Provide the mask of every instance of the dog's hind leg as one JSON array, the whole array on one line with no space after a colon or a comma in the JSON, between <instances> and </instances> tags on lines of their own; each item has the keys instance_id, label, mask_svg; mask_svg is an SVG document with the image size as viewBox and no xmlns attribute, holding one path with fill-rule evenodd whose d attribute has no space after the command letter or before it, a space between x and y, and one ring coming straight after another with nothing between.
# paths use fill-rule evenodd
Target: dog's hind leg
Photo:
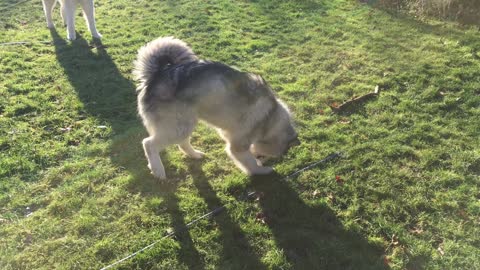
<instances>
[{"instance_id":1,"label":"dog's hind leg","mask_svg":"<svg viewBox=\"0 0 480 270\"><path fill-rule=\"evenodd\" d=\"M160 179L165 179L166 177L165 170L159 154L164 146L161 142L159 138L154 136L149 136L151 137L145 138L142 142L143 146L148 162L148 166L154 176Z\"/></svg>"},{"instance_id":2,"label":"dog's hind leg","mask_svg":"<svg viewBox=\"0 0 480 270\"><path fill-rule=\"evenodd\" d=\"M75 25L75 12L76 6L75 1L65 1L63 2L64 16L66 17L67 33L67 38L70 40L75 40L76 38Z\"/></svg>"},{"instance_id":3,"label":"dog's hind leg","mask_svg":"<svg viewBox=\"0 0 480 270\"><path fill-rule=\"evenodd\" d=\"M65 6L63 5L62 4L60 9L61 11L61 15L64 27L65 26L67 26L67 16L65 12Z\"/></svg>"},{"instance_id":4,"label":"dog's hind leg","mask_svg":"<svg viewBox=\"0 0 480 270\"><path fill-rule=\"evenodd\" d=\"M180 150L185 154L190 157L195 159L199 159L203 157L205 154L202 152L194 149L190 143L190 139L189 137L186 139L178 144Z\"/></svg>"},{"instance_id":5,"label":"dog's hind leg","mask_svg":"<svg viewBox=\"0 0 480 270\"><path fill-rule=\"evenodd\" d=\"M47 23L47 27L50 28L54 28L54 22L53 24L52 14L54 6L55 6L56 0L42 0L43 6L44 11Z\"/></svg>"},{"instance_id":6,"label":"dog's hind leg","mask_svg":"<svg viewBox=\"0 0 480 270\"><path fill-rule=\"evenodd\" d=\"M91 33L94 38L101 39L102 35L98 32L96 28L94 3L90 0L83 0L81 1L82 5L82 8L85 20L86 20L89 29Z\"/></svg>"}]
</instances>

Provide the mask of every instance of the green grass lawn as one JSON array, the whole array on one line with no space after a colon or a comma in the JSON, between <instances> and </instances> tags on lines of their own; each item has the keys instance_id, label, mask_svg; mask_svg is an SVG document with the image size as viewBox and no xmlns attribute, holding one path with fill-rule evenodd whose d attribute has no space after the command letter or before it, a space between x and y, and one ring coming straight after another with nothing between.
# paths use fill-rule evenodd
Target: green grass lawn
<instances>
[{"instance_id":1,"label":"green grass lawn","mask_svg":"<svg viewBox=\"0 0 480 270\"><path fill-rule=\"evenodd\" d=\"M479 30L436 21L419 21L396 14L389 14L352 0L233 1L225 0L158 1L96 0L97 27L104 37L102 46L93 42L82 18L77 16L78 41L66 42L66 29L61 25L58 6L55 12L57 31L49 31L46 27L40 0L34 0L12 7L13 0L0 2L0 42L29 41L32 45L0 46L0 269L99 269L159 239L173 229L179 229L192 220L219 206L227 205L227 210L212 219L203 220L189 231L161 241L151 249L119 265L122 269L480 269L480 34ZM224 62L244 70L261 74L293 110L302 144L272 164L279 175L252 179L241 174L224 152L224 144L211 128L201 124L193 135L192 144L208 154L204 160L194 161L184 157L174 146L161 153L171 182L160 183L150 175L140 142L147 135L136 114L135 86L131 72L138 47L155 38L168 35L183 39L203 58ZM334 114L329 106L373 91L376 85L380 86L380 96L358 106L350 114ZM343 151L344 157L303 173L287 182L279 178L318 160L335 151ZM255 200L235 202L248 191L257 191L263 195Z\"/></svg>"}]
</instances>

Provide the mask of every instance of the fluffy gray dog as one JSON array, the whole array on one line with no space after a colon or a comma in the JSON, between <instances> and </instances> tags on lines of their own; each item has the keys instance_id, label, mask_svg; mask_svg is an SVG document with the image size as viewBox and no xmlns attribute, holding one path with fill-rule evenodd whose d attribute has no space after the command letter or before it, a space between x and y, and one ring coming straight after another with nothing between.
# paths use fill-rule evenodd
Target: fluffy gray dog
<instances>
[{"instance_id":1,"label":"fluffy gray dog","mask_svg":"<svg viewBox=\"0 0 480 270\"><path fill-rule=\"evenodd\" d=\"M162 179L167 178L159 153L162 149L172 144L178 144L180 150L190 157L198 159L203 157L204 153L194 149L190 143L190 136L198 121L202 120L216 128L227 144L226 151L231 158L242 171L250 175L272 173L272 168L263 166L255 157L261 156L278 157L287 152L290 147L299 144L288 108L275 96L267 83L258 75L242 72L221 63L200 60L183 41L170 37L163 37L150 42L139 50L135 65L134 74L137 81L138 111L150 136L143 140L143 146L148 162L148 166L155 177Z\"/></svg>"}]
</instances>

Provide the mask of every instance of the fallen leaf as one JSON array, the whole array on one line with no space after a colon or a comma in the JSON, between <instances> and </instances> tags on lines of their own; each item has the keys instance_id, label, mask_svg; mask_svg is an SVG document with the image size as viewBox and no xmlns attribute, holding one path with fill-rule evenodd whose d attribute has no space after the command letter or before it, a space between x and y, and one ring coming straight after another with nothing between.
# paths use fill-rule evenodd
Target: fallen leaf
<instances>
[{"instance_id":1,"label":"fallen leaf","mask_svg":"<svg viewBox=\"0 0 480 270\"><path fill-rule=\"evenodd\" d=\"M68 140L67 143L67 145L72 146L77 146L81 143L80 142L79 140Z\"/></svg>"},{"instance_id":2,"label":"fallen leaf","mask_svg":"<svg viewBox=\"0 0 480 270\"><path fill-rule=\"evenodd\" d=\"M324 122L326 126L331 125L334 121L331 119L326 119Z\"/></svg>"},{"instance_id":3,"label":"fallen leaf","mask_svg":"<svg viewBox=\"0 0 480 270\"><path fill-rule=\"evenodd\" d=\"M336 202L335 201L335 196L331 193L330 192L327 196L327 199L332 203Z\"/></svg>"},{"instance_id":4,"label":"fallen leaf","mask_svg":"<svg viewBox=\"0 0 480 270\"><path fill-rule=\"evenodd\" d=\"M438 246L437 251L441 254L439 255L444 256L445 253L443 249L443 243L442 243Z\"/></svg>"},{"instance_id":5,"label":"fallen leaf","mask_svg":"<svg viewBox=\"0 0 480 270\"><path fill-rule=\"evenodd\" d=\"M267 224L268 222L266 214L264 212L260 212L256 214L256 221L261 223L263 224Z\"/></svg>"},{"instance_id":6,"label":"fallen leaf","mask_svg":"<svg viewBox=\"0 0 480 270\"><path fill-rule=\"evenodd\" d=\"M314 189L313 196L316 197L320 194L320 192L317 188L315 191Z\"/></svg>"},{"instance_id":7,"label":"fallen leaf","mask_svg":"<svg viewBox=\"0 0 480 270\"><path fill-rule=\"evenodd\" d=\"M410 233L418 235L422 234L424 232L423 229L416 227L413 228L409 230L410 232Z\"/></svg>"},{"instance_id":8,"label":"fallen leaf","mask_svg":"<svg viewBox=\"0 0 480 270\"><path fill-rule=\"evenodd\" d=\"M393 234L391 239L391 243L390 244L395 247L399 246L400 242L399 243L399 238L394 234Z\"/></svg>"},{"instance_id":9,"label":"fallen leaf","mask_svg":"<svg viewBox=\"0 0 480 270\"><path fill-rule=\"evenodd\" d=\"M389 267L390 266L390 262L391 262L389 258L386 256L383 257L383 262L385 266Z\"/></svg>"},{"instance_id":10,"label":"fallen leaf","mask_svg":"<svg viewBox=\"0 0 480 270\"><path fill-rule=\"evenodd\" d=\"M25 238L23 242L25 245L30 245L32 242L32 235L29 233L28 233Z\"/></svg>"},{"instance_id":11,"label":"fallen leaf","mask_svg":"<svg viewBox=\"0 0 480 270\"><path fill-rule=\"evenodd\" d=\"M337 176L336 174L335 179L337 183L338 184L342 185L344 182L344 181L338 174Z\"/></svg>"},{"instance_id":12,"label":"fallen leaf","mask_svg":"<svg viewBox=\"0 0 480 270\"><path fill-rule=\"evenodd\" d=\"M324 115L324 110L323 109L319 109L318 112L320 115Z\"/></svg>"},{"instance_id":13,"label":"fallen leaf","mask_svg":"<svg viewBox=\"0 0 480 270\"><path fill-rule=\"evenodd\" d=\"M351 121L350 122L347 118L343 118L339 120L339 123L345 124L349 124Z\"/></svg>"},{"instance_id":14,"label":"fallen leaf","mask_svg":"<svg viewBox=\"0 0 480 270\"><path fill-rule=\"evenodd\" d=\"M468 218L469 220L467 213L463 210L459 210L458 213L461 218L462 216L462 218L467 220Z\"/></svg>"},{"instance_id":15,"label":"fallen leaf","mask_svg":"<svg viewBox=\"0 0 480 270\"><path fill-rule=\"evenodd\" d=\"M166 234L169 235L174 233L174 229L170 227L166 229Z\"/></svg>"}]
</instances>

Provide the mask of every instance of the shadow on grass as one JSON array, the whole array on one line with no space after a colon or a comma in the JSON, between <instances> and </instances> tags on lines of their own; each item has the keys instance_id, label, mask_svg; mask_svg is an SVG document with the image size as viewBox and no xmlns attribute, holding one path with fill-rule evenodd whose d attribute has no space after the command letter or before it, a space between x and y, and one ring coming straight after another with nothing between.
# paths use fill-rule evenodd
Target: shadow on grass
<instances>
[{"instance_id":1,"label":"shadow on grass","mask_svg":"<svg viewBox=\"0 0 480 270\"><path fill-rule=\"evenodd\" d=\"M378 8L373 5L369 5L370 8L390 17L396 24L396 29L393 35L395 38L393 41L386 37L391 37L393 32L389 29L385 29L385 34L381 36L370 34L376 31L368 31L377 28L381 22L378 22L375 17L375 12L368 15L369 20L364 21L367 23L363 29L356 29L356 32L360 31L364 31L365 39L369 40L371 44L375 44L379 47L392 50L394 53L398 54L405 50L418 47L417 40L424 35L431 36L435 36L439 38L439 43L445 40L450 40L458 44L469 48L474 58L478 60L477 52L480 51L480 38L477 31L464 31L468 29L474 30L471 24L462 25L447 24L448 20L443 20L439 18L434 21L424 20L402 11L395 11L391 9Z\"/></svg>"},{"instance_id":2,"label":"shadow on grass","mask_svg":"<svg viewBox=\"0 0 480 270\"><path fill-rule=\"evenodd\" d=\"M128 129L133 125L140 125L136 115L136 106L135 87L133 83L122 75L111 58L108 54L105 46L99 41L95 41L90 44L77 33L78 39L72 42L67 42L57 33L55 29L51 29L51 34L53 38L58 62L63 68L71 84L84 106L84 113L95 117L104 124L112 127L114 134L119 134Z\"/></svg>"},{"instance_id":3,"label":"shadow on grass","mask_svg":"<svg viewBox=\"0 0 480 270\"><path fill-rule=\"evenodd\" d=\"M174 192L176 185L160 185L147 172L145 159L140 145L141 139L145 132L136 115L136 104L135 87L133 83L123 76L108 53L104 44L99 41L95 41L91 44L77 34L78 39L70 43L64 40L53 28L51 32L58 61L63 68L71 84L85 107L82 113L96 117L104 125L111 126L114 135L111 159L117 166L125 168L133 175L138 186L132 188L132 192L143 192L148 196L160 196L164 198L165 207L172 220L172 226L176 229L182 228L186 224L179 206L179 202ZM203 263L188 232L181 232L177 236L180 247L179 257L191 269L203 269ZM156 262L155 258L149 257L147 261L133 262L142 265L142 268L150 266ZM119 145L118 149L114 146Z\"/></svg>"},{"instance_id":4,"label":"shadow on grass","mask_svg":"<svg viewBox=\"0 0 480 270\"><path fill-rule=\"evenodd\" d=\"M185 264L190 269L204 269L205 267L204 261L195 246L189 231L185 229L187 223L184 218L184 214L179 207L179 199L175 193L178 184L172 182L162 183L150 176L145 176L137 175L135 182L131 183L130 187L130 191L134 193L140 192L145 197L159 197L163 198L163 205L167 213L171 218L171 226L176 233L174 237L180 246L178 253L179 261ZM148 256L132 262L130 265L126 265L127 269L134 264L136 268L145 269L156 268L156 263L162 260L162 256ZM164 162L167 167L169 167L168 163ZM168 232L165 230L164 235ZM137 182L142 180L142 183Z\"/></svg>"},{"instance_id":5,"label":"shadow on grass","mask_svg":"<svg viewBox=\"0 0 480 270\"><path fill-rule=\"evenodd\" d=\"M277 245L283 250L288 260L292 265L294 269L388 269L383 262L381 248L371 244L359 234L346 230L330 208L325 205L307 205L289 185L286 181L278 180L284 178L277 174L266 176L253 177L251 185L256 192L262 194L259 201L266 217L266 222L272 232Z\"/></svg>"},{"instance_id":6,"label":"shadow on grass","mask_svg":"<svg viewBox=\"0 0 480 270\"><path fill-rule=\"evenodd\" d=\"M412 18L419 17L430 17L446 21L455 21L463 25L467 25L480 26L480 21L478 14L480 11L480 5L477 1L469 0L445 1L443 6L437 2L437 5L433 4L428 5L420 1L411 1L409 2L414 2L413 9L408 9L409 1L395 0L395 1L390 0L388 1L369 0L362 2L367 2L371 7L384 10L392 14L397 14L402 13L412 17ZM415 4L417 5L415 10Z\"/></svg>"},{"instance_id":7,"label":"shadow on grass","mask_svg":"<svg viewBox=\"0 0 480 270\"><path fill-rule=\"evenodd\" d=\"M219 269L266 269L253 249L247 240L242 230L239 225L235 223L225 211L215 217L215 221L221 233L221 238L223 250L222 251L223 265L219 265ZM189 173L191 173L193 178L193 183L198 190L200 195L206 202L208 206L208 209L212 210L223 205L210 184L201 167L201 164L197 161L191 161L188 163Z\"/></svg>"},{"instance_id":8,"label":"shadow on grass","mask_svg":"<svg viewBox=\"0 0 480 270\"><path fill-rule=\"evenodd\" d=\"M384 269L380 251L359 235L345 230L332 211L327 206L309 206L299 198L297 193L286 183L278 180L280 175L252 178L252 185L255 190L263 193L264 197L259 202L269 218L269 226L277 244L284 252L289 262L297 269ZM114 134L143 130L136 116L134 85L122 75L101 42L96 42L93 49L83 38L71 43L65 42L56 31L52 30L58 60L84 105L85 113L96 117L103 123L111 126ZM140 192L143 196L163 197L167 213L171 216L173 228L179 230L185 227L186 223L179 205L179 199L175 194L176 184L159 185L146 171L146 162L142 153L137 135L126 136L130 143L138 146L129 145L127 149L120 149L118 153L112 153L112 162L126 169L135 177L131 187L132 192ZM225 212L214 218L221 232L220 239L222 246L221 264L226 268L257 269L265 268L249 243L241 229ZM189 162L189 171L193 176L193 183L211 210L222 205L198 163ZM206 267L196 248L188 231L182 231L177 236L180 245L179 258L191 269L201 269ZM142 268L152 266L158 258L152 256L140 262L130 262ZM167 170L171 165L164 159Z\"/></svg>"}]
</instances>

